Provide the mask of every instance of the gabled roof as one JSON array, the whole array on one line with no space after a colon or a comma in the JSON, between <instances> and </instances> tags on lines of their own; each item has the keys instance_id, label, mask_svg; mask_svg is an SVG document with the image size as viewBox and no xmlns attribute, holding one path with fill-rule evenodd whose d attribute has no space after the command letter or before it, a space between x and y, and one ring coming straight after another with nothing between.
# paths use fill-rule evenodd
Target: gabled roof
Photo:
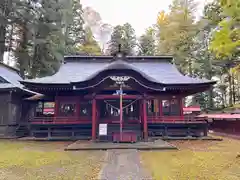
<instances>
[{"instance_id":1,"label":"gabled roof","mask_svg":"<svg viewBox=\"0 0 240 180\"><path fill-rule=\"evenodd\" d=\"M0 63L0 77L3 78L6 82L7 83L2 83L0 84L0 88L6 88L6 87L10 88L19 87L23 87L23 85L21 85L19 81L24 80L19 76L19 72L18 70L11 67L3 63Z\"/></svg>"},{"instance_id":2,"label":"gabled roof","mask_svg":"<svg viewBox=\"0 0 240 180\"><path fill-rule=\"evenodd\" d=\"M128 56L121 60L114 60L114 56L66 56L65 59L65 63L62 65L57 73L51 76L29 80L20 81L24 84L67 84L79 82L83 82L91 79L101 72L108 70L119 70L130 69L140 74L149 81L156 83L167 85L178 84L182 85L193 84L205 84L207 83L214 84L214 82L209 80L194 78L187 76L185 76L178 71L175 65L171 62L174 58L167 56L155 56L151 57L137 56Z\"/></svg>"},{"instance_id":3,"label":"gabled roof","mask_svg":"<svg viewBox=\"0 0 240 180\"><path fill-rule=\"evenodd\" d=\"M22 90L23 91L27 92L31 94L38 94L34 92L26 89L25 90L24 86L19 82L23 80L20 76L19 74L19 70L16 69L5 64L1 62L0 63L0 78L4 79L6 81L2 83L0 83L0 89L10 89L17 88Z\"/></svg>"}]
</instances>

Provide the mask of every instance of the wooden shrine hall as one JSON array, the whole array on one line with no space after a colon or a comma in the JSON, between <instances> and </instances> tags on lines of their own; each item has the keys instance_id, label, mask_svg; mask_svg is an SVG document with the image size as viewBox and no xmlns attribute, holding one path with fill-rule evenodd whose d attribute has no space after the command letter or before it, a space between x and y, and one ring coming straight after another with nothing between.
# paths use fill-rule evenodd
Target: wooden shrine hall
<instances>
[{"instance_id":1,"label":"wooden shrine hall","mask_svg":"<svg viewBox=\"0 0 240 180\"><path fill-rule=\"evenodd\" d=\"M208 125L206 119L195 117L185 118L183 112L183 98L190 95L209 89L215 82L211 81L194 78L182 75L177 69L173 63L173 58L169 56L125 56L120 52L113 56L66 56L64 62L57 73L51 76L29 80L22 80L21 83L28 89L43 94L33 96L27 100L30 103L34 104L34 114L29 118L30 130L31 135L35 137L59 138L66 137L74 139L84 139L101 140L119 142L133 142L141 140L148 140L148 137L159 136L206 136Z\"/></svg>"}]
</instances>

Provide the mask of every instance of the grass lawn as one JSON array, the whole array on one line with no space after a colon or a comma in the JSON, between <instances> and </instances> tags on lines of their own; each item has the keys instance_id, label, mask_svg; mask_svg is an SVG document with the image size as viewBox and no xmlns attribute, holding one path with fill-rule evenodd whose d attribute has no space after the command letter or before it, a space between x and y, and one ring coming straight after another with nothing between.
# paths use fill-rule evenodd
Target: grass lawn
<instances>
[{"instance_id":1,"label":"grass lawn","mask_svg":"<svg viewBox=\"0 0 240 180\"><path fill-rule=\"evenodd\" d=\"M86 152L78 151L72 152L64 151L63 147L70 143L62 142L24 142L5 140L0 140L0 179L3 180L81 180L96 179L96 178L101 167L101 163L104 157L104 152L98 151L90 151Z\"/></svg>"},{"instance_id":2,"label":"grass lawn","mask_svg":"<svg viewBox=\"0 0 240 180\"><path fill-rule=\"evenodd\" d=\"M180 141L170 142L180 148L180 151L145 152L141 152L141 157L145 167L152 173L153 177L157 180L240 180L240 141L224 138L223 141Z\"/></svg>"}]
</instances>

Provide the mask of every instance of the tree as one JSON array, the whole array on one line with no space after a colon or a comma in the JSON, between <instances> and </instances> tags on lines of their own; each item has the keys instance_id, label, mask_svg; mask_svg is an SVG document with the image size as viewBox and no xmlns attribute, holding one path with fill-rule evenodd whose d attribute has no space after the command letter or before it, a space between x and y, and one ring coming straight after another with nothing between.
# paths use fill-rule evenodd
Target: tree
<instances>
[{"instance_id":1,"label":"tree","mask_svg":"<svg viewBox=\"0 0 240 180\"><path fill-rule=\"evenodd\" d=\"M115 27L114 26L113 32L111 36L111 40L109 42L109 49L108 51L112 54L118 51L119 44L121 44L122 51L129 55L133 55L135 52L135 48L137 43L136 42L136 38L135 31L129 23L125 23L123 26L119 25Z\"/></svg>"},{"instance_id":2,"label":"tree","mask_svg":"<svg viewBox=\"0 0 240 180\"><path fill-rule=\"evenodd\" d=\"M214 65L214 61L216 61L216 57L213 53L209 51L209 44L211 40L212 31L216 28L216 26L221 19L221 10L219 4L215 2L213 2L208 4L204 7L203 16L203 17L197 22L198 32L194 38L193 41L192 51L191 55L193 60L192 62L193 68L193 74L203 78L205 78L209 80L213 80L211 79L218 74L221 74L222 69L217 66ZM214 107L214 90L212 87L207 93L203 93L205 94L205 101L207 104L206 108L207 107L213 109Z\"/></svg>"},{"instance_id":3,"label":"tree","mask_svg":"<svg viewBox=\"0 0 240 180\"><path fill-rule=\"evenodd\" d=\"M14 52L16 63L20 70L22 77L26 74L30 75L33 77L51 75L57 71L63 59L63 54L73 54L77 53L77 48L84 40L84 31L83 26L84 22L82 16L82 6L78 0L72 0L68 1L60 0L49 0L51 1L43 0L39 1L33 0L13 0L12 6L14 7L8 22L14 27L13 29L13 37L15 37L12 50Z\"/></svg>"},{"instance_id":4,"label":"tree","mask_svg":"<svg viewBox=\"0 0 240 180\"><path fill-rule=\"evenodd\" d=\"M62 11L62 19L63 33L65 36L65 54L73 54L77 53L77 48L84 40L84 27L83 11L82 6L79 0L73 0L65 1L63 0L61 1L64 5Z\"/></svg>"},{"instance_id":5,"label":"tree","mask_svg":"<svg viewBox=\"0 0 240 180\"><path fill-rule=\"evenodd\" d=\"M146 30L145 34L142 35L139 40L139 55L146 55L153 56L155 53L156 48L155 45L155 39L154 34L155 32L153 28L151 27Z\"/></svg>"},{"instance_id":6,"label":"tree","mask_svg":"<svg viewBox=\"0 0 240 180\"><path fill-rule=\"evenodd\" d=\"M85 32L85 36L84 41L80 47L78 48L80 52L81 53L82 53L90 55L101 55L101 49L100 47L94 38L90 27L86 27Z\"/></svg>"},{"instance_id":7,"label":"tree","mask_svg":"<svg viewBox=\"0 0 240 180\"><path fill-rule=\"evenodd\" d=\"M183 72L187 73L192 76L192 62L191 55L192 49L191 49L193 42L193 38L196 34L197 28L196 24L194 23L195 19L194 12L195 14L196 3L192 0L174 0L171 5L169 13L161 12L158 17L157 25L157 35L158 39L157 54L172 55L175 57L175 63L179 68Z\"/></svg>"},{"instance_id":8,"label":"tree","mask_svg":"<svg viewBox=\"0 0 240 180\"><path fill-rule=\"evenodd\" d=\"M13 0L1 0L0 3L0 62L3 62L3 59L4 53L6 49L6 40L7 32L7 28L9 24L10 12L11 14Z\"/></svg>"},{"instance_id":9,"label":"tree","mask_svg":"<svg viewBox=\"0 0 240 180\"><path fill-rule=\"evenodd\" d=\"M239 52L240 40L240 30L239 26L240 16L240 0L220 0L220 4L222 9L224 18L218 23L218 27L214 33L213 35L213 39L211 45L211 49L216 53L218 57L232 57L235 53Z\"/></svg>"},{"instance_id":10,"label":"tree","mask_svg":"<svg viewBox=\"0 0 240 180\"><path fill-rule=\"evenodd\" d=\"M61 43L63 39L61 24L62 23L60 8L61 10L61 5L59 0L42 0L41 3L42 6L38 9L39 14L36 17L33 32L33 60L34 60L31 64L30 72L33 77L50 75L56 72L59 68L60 64L63 60L63 54L59 50L59 43Z\"/></svg>"}]
</instances>

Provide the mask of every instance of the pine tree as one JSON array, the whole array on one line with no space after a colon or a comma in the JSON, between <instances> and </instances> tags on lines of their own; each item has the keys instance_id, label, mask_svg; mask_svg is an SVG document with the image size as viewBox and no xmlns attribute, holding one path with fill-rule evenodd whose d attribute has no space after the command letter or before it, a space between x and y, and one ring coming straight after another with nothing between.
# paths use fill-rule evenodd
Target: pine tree
<instances>
[{"instance_id":1,"label":"pine tree","mask_svg":"<svg viewBox=\"0 0 240 180\"><path fill-rule=\"evenodd\" d=\"M68 1L62 0L62 2L64 5L62 11L62 19L63 33L65 36L65 53L68 54L73 54L77 53L77 47L84 42L84 27L83 11L82 6L79 0L70 0Z\"/></svg>"},{"instance_id":2,"label":"pine tree","mask_svg":"<svg viewBox=\"0 0 240 180\"><path fill-rule=\"evenodd\" d=\"M109 42L109 49L108 51L112 54L113 54L117 51L118 51L119 44L121 44L121 50L127 54L129 55L133 55L135 52L135 48L137 43L136 42L136 38L135 31L129 23L125 23L123 26L119 25L115 27L114 28L113 32L111 36L111 40Z\"/></svg>"},{"instance_id":3,"label":"pine tree","mask_svg":"<svg viewBox=\"0 0 240 180\"><path fill-rule=\"evenodd\" d=\"M9 20L12 7L12 0L1 0L0 3L0 62L3 62L3 59L4 53L6 49L6 40L7 32L7 28L9 24Z\"/></svg>"},{"instance_id":4,"label":"pine tree","mask_svg":"<svg viewBox=\"0 0 240 180\"><path fill-rule=\"evenodd\" d=\"M197 27L194 23L195 18L194 16L196 4L193 0L174 0L170 7L170 11L167 15L165 12L160 13L157 24L158 44L158 54L173 55L175 56L175 63L179 68L183 72L187 73L192 76L192 62L191 55L192 49L191 51L193 37L195 36Z\"/></svg>"},{"instance_id":5,"label":"pine tree","mask_svg":"<svg viewBox=\"0 0 240 180\"><path fill-rule=\"evenodd\" d=\"M152 29L151 27L146 30L145 34L142 35L139 40L139 55L146 55L151 56L155 54L156 47L155 46L155 41L154 32L155 34L153 27Z\"/></svg>"}]
</instances>

